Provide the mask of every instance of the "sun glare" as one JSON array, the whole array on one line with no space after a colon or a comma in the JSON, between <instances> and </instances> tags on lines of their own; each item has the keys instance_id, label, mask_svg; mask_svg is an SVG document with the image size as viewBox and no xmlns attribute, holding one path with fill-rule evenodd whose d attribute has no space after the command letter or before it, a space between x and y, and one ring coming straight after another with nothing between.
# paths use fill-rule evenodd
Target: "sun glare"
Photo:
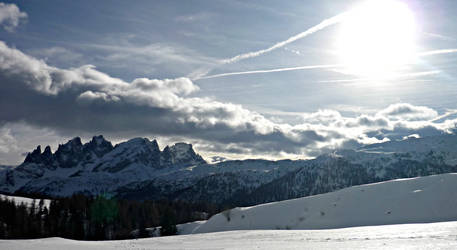
<instances>
[{"instance_id":1,"label":"sun glare","mask_svg":"<svg viewBox=\"0 0 457 250\"><path fill-rule=\"evenodd\" d=\"M348 13L348 15L342 23L340 33L337 39L337 48L339 56L346 72L360 76L374 78L383 78L391 76L415 60L415 51L416 27L413 14L406 4L393 0L369 0Z\"/></svg>"}]
</instances>

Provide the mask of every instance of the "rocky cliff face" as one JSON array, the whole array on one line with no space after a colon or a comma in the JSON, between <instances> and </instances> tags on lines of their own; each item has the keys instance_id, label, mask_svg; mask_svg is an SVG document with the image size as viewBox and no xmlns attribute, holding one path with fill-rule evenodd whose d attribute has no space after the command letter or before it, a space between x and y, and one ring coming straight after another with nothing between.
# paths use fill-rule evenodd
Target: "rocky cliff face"
<instances>
[{"instance_id":1,"label":"rocky cliff face","mask_svg":"<svg viewBox=\"0 0 457 250\"><path fill-rule=\"evenodd\" d=\"M45 150L42 153L40 145L32 152L27 155L23 163L18 167L22 167L29 164L37 164L49 169L64 168L72 168L90 161L101 157L113 149L111 142L107 141L101 135L93 137L91 141L83 145L79 136L73 139L64 144L60 144L54 155L51 151L50 146L46 146Z\"/></svg>"},{"instance_id":2,"label":"rocky cliff face","mask_svg":"<svg viewBox=\"0 0 457 250\"><path fill-rule=\"evenodd\" d=\"M7 192L36 192L51 195L66 195L75 192L92 193L102 191L112 191L121 185L132 182L139 181L152 177L158 171L168 168L181 168L206 163L201 156L195 153L191 144L178 143L170 147L166 146L164 151L160 150L156 140L151 141L146 138L135 138L114 146L101 135L93 137L91 141L83 144L78 136L64 144L59 145L58 149L53 153L48 145L42 153L40 146L27 155L23 163L15 168L6 168L0 171L0 191Z\"/></svg>"},{"instance_id":3,"label":"rocky cliff face","mask_svg":"<svg viewBox=\"0 0 457 250\"><path fill-rule=\"evenodd\" d=\"M90 142L82 144L81 139L77 137L59 146L54 154L48 145L42 153L40 144L33 152L28 153L23 163L17 168L21 169L31 164L36 164L48 169L67 168L72 168L97 162L97 165L94 171L101 171L118 172L132 164L140 164L146 167L158 169L174 165L187 165L204 164L206 163L201 156L195 153L191 144L182 143L178 143L170 147L166 146L162 152L156 140L151 141L146 138L135 138L117 145L114 148L111 143L105 139L101 136L94 136Z\"/></svg>"}]
</instances>

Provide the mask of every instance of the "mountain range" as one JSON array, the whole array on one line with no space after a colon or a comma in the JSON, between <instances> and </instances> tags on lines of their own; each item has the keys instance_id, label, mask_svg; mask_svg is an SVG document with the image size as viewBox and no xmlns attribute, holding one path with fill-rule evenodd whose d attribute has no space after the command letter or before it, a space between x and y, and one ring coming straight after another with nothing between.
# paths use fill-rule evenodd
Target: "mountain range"
<instances>
[{"instance_id":1,"label":"mountain range","mask_svg":"<svg viewBox=\"0 0 457 250\"><path fill-rule=\"evenodd\" d=\"M310 160L284 160L274 161L253 159L249 160L234 160L210 164L195 152L191 144L179 143L160 149L157 141L144 138L135 138L114 146L102 136L95 136L84 145L78 136L62 145L53 153L49 145L42 151L40 145L32 152L28 153L23 163L15 167L0 167L0 192L8 194L38 194L52 197L67 196L77 193L89 195L108 194L121 198L144 200L166 199L192 201L203 201L219 204L242 206L252 205L330 192L351 186L395 179L453 172L457 172L457 135L445 134L437 136L418 138L413 138L370 145L353 150L337 150Z\"/></svg>"}]
</instances>

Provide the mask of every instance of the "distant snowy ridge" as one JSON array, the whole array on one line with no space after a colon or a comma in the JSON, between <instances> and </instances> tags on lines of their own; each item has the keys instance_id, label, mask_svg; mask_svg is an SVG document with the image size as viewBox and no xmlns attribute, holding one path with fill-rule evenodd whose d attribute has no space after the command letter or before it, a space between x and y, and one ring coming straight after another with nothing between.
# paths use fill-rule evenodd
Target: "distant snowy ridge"
<instances>
[{"instance_id":1,"label":"distant snowy ridge","mask_svg":"<svg viewBox=\"0 0 457 250\"><path fill-rule=\"evenodd\" d=\"M346 188L338 191L314 196L259 205L257 206L231 209L213 216L206 222L196 227L192 233L203 233L236 230L289 229L324 229L389 224L422 223L448 221L457 220L457 173L407 179L402 179L373 184L363 185Z\"/></svg>"},{"instance_id":2,"label":"distant snowy ridge","mask_svg":"<svg viewBox=\"0 0 457 250\"><path fill-rule=\"evenodd\" d=\"M452 165L457 165L457 135L453 134L442 134L444 135L430 136L421 138L409 137L408 139L399 141L390 141L382 143L371 144L363 147L359 150L367 152L400 153L405 153L412 152L417 154L417 156L423 155L432 152L440 152L443 159L447 164Z\"/></svg>"},{"instance_id":3,"label":"distant snowy ridge","mask_svg":"<svg viewBox=\"0 0 457 250\"><path fill-rule=\"evenodd\" d=\"M54 153L48 146L42 151L40 146L28 155L23 163L16 167L8 167L0 168L0 192L22 196L36 194L54 197L67 196L77 193L88 195L108 194L122 198L142 200L157 200L162 199L192 201L200 201L231 206L247 206L325 193L352 186L396 179L447 173L457 172L457 135L446 134L437 136L409 139L372 145L353 150L338 150L310 160L233 160L210 164L194 151L191 144L180 143L160 149L156 140L150 140L146 138L134 138L114 146L102 136L96 136L85 144L77 137L60 146Z\"/></svg>"}]
</instances>

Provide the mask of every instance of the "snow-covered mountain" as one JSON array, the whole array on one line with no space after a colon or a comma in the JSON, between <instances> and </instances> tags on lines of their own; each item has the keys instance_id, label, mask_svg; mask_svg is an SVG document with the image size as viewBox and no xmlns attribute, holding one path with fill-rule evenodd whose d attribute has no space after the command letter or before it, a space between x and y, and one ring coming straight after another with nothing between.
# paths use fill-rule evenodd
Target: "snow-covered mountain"
<instances>
[{"instance_id":1,"label":"snow-covered mountain","mask_svg":"<svg viewBox=\"0 0 457 250\"><path fill-rule=\"evenodd\" d=\"M117 189L132 182L137 182L151 179L164 173L160 170L175 171L187 167L205 163L201 156L195 153L191 145L180 143L170 147L166 147L164 151L160 151L157 141L151 141L146 138L135 138L117 145L113 147L111 143L100 136L94 136L90 142L82 145L80 137L75 138L62 145L53 153L48 145L42 153L40 146L27 155L23 163L15 168L7 168L0 172L0 191L10 193L18 192L23 193L39 193L54 196L64 196L76 193L83 193L94 194L104 192L113 192Z\"/></svg>"},{"instance_id":2,"label":"snow-covered mountain","mask_svg":"<svg viewBox=\"0 0 457 250\"><path fill-rule=\"evenodd\" d=\"M412 223L425 223L457 220L457 173L453 173L408 179L402 179L373 184L354 186L330 193L249 207L234 208L215 215L204 223L195 224L192 233L204 233L234 230L297 229L321 229L376 225Z\"/></svg>"},{"instance_id":3,"label":"snow-covered mountain","mask_svg":"<svg viewBox=\"0 0 457 250\"><path fill-rule=\"evenodd\" d=\"M236 197L241 201L234 204L252 205L313 195L330 192L355 185L365 184L378 182L402 178L407 178L437 174L457 172L457 166L447 164L445 156L450 154L444 151L439 152L417 153L419 152L396 153L372 152L348 150L343 150L330 154L322 155L315 159L308 161L307 167L300 168L268 183L250 193L246 193L241 197ZM454 146L451 150L456 150ZM247 201L247 203L240 202Z\"/></svg>"},{"instance_id":4,"label":"snow-covered mountain","mask_svg":"<svg viewBox=\"0 0 457 250\"><path fill-rule=\"evenodd\" d=\"M192 199L203 200L207 198L207 194L192 192L194 188L204 190L207 185L213 184L229 191L225 193L214 190L209 190L212 201L219 201L227 199L233 194L246 188L253 189L274 179L298 168L299 162L285 161L276 162L272 161L256 160L223 162L218 164L207 164L203 158L194 151L191 144L179 143L172 146L167 146L161 151L156 141L145 138L135 138L114 146L102 136L94 136L90 142L83 144L80 138L75 138L62 145L53 153L48 145L42 153L40 146L27 155L23 163L15 168L5 168L0 171L0 191L6 193L33 194L42 194L52 196L67 196L77 192L92 195L103 193L110 193L123 197L142 199L174 198L188 200Z\"/></svg>"},{"instance_id":5,"label":"snow-covered mountain","mask_svg":"<svg viewBox=\"0 0 457 250\"><path fill-rule=\"evenodd\" d=\"M6 167L0 170L0 192L22 194L38 193L53 196L67 196L77 192L92 195L107 193L130 199L176 199L194 201L205 201L214 203L241 206L247 206L329 192L352 186L395 179L453 172L457 172L455 161L457 154L457 135L445 135L376 144L355 150L339 150L329 154L325 154L311 160L285 160L275 161L259 160L225 161L210 165L194 151L191 144L179 143L160 150L157 141L144 138L135 138L114 146L102 136L95 136L87 143L83 144L80 138L75 138L62 145L53 153L49 146L42 152L40 147L28 154L23 163L16 167Z\"/></svg>"}]
</instances>

